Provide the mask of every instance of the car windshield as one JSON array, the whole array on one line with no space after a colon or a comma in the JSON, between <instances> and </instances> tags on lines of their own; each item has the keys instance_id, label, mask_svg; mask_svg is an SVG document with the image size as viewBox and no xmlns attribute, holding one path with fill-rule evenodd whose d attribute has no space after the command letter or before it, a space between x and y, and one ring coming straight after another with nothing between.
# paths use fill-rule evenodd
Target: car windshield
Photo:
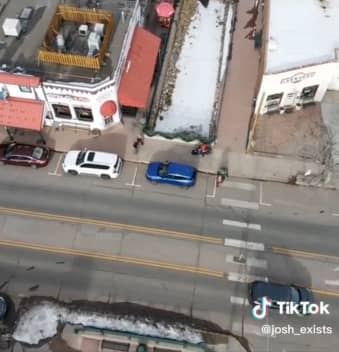
<instances>
[{"instance_id":1,"label":"car windshield","mask_svg":"<svg viewBox=\"0 0 339 352\"><path fill-rule=\"evenodd\" d=\"M158 172L159 176L163 177L167 175L168 173L168 164L161 164L160 168L159 166L159 170Z\"/></svg>"},{"instance_id":2,"label":"car windshield","mask_svg":"<svg viewBox=\"0 0 339 352\"><path fill-rule=\"evenodd\" d=\"M78 165L84 162L86 153L86 151L80 151L77 157L76 164L77 165Z\"/></svg>"},{"instance_id":3,"label":"car windshield","mask_svg":"<svg viewBox=\"0 0 339 352\"><path fill-rule=\"evenodd\" d=\"M291 288L290 286L290 292L291 296L290 299L292 302L296 302L297 303L301 301L299 292L296 288L292 286Z\"/></svg>"},{"instance_id":4,"label":"car windshield","mask_svg":"<svg viewBox=\"0 0 339 352\"><path fill-rule=\"evenodd\" d=\"M11 154L15 151L16 144L14 143L12 143L8 145L5 152L5 155L8 156Z\"/></svg>"},{"instance_id":5,"label":"car windshield","mask_svg":"<svg viewBox=\"0 0 339 352\"><path fill-rule=\"evenodd\" d=\"M37 159L41 159L44 153L44 149L40 147L36 147L33 149L32 156L33 158Z\"/></svg>"}]
</instances>

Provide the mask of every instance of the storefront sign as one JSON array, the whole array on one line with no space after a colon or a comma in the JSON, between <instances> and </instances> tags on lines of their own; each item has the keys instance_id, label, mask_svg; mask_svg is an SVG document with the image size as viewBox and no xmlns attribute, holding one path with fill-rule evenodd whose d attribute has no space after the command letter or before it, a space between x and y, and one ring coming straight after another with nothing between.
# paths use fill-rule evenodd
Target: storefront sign
<instances>
[{"instance_id":1,"label":"storefront sign","mask_svg":"<svg viewBox=\"0 0 339 352\"><path fill-rule=\"evenodd\" d=\"M55 99L63 99L75 101L80 102L89 102L90 100L89 98L76 96L67 94L54 94L48 93L47 96L48 98Z\"/></svg>"},{"instance_id":2,"label":"storefront sign","mask_svg":"<svg viewBox=\"0 0 339 352\"><path fill-rule=\"evenodd\" d=\"M315 72L309 72L307 73L299 72L287 78L285 78L281 80L281 84L294 83L298 83L306 79L311 78L315 76Z\"/></svg>"}]
</instances>

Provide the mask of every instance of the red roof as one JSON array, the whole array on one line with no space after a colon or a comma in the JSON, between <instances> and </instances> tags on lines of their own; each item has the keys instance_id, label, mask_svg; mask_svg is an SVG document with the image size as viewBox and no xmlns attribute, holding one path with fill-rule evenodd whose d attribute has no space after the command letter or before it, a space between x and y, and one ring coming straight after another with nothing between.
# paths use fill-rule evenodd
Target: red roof
<instances>
[{"instance_id":1,"label":"red roof","mask_svg":"<svg viewBox=\"0 0 339 352\"><path fill-rule=\"evenodd\" d=\"M17 98L12 98L10 97L5 100L0 101L0 125L8 127L20 128L33 130L40 131L42 127L43 114L44 110L44 102L29 99Z\"/></svg>"},{"instance_id":2,"label":"red roof","mask_svg":"<svg viewBox=\"0 0 339 352\"><path fill-rule=\"evenodd\" d=\"M148 31L138 26L135 30L131 45L126 62L126 66L122 76L119 88L119 103L126 106L138 108L145 108L147 104L153 76L159 50L161 42L160 38L154 35Z\"/></svg>"},{"instance_id":3,"label":"red roof","mask_svg":"<svg viewBox=\"0 0 339 352\"><path fill-rule=\"evenodd\" d=\"M14 74L2 72L0 74L0 83L8 84L12 85L25 86L36 88L40 85L40 78L35 76L20 74Z\"/></svg>"}]
</instances>

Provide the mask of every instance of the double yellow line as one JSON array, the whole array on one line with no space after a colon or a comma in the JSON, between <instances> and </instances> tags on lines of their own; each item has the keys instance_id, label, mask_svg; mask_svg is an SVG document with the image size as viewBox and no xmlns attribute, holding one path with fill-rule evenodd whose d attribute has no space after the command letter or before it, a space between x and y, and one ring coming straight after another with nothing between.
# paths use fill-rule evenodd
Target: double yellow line
<instances>
[{"instance_id":1,"label":"double yellow line","mask_svg":"<svg viewBox=\"0 0 339 352\"><path fill-rule=\"evenodd\" d=\"M131 257L112 255L101 253L60 247L56 247L10 240L0 240L0 246L7 247L11 247L55 254L77 256L115 262L122 262L120 263L139 265L160 269L165 269L196 274L219 278L224 278L224 272L209 270L211 269L169 263Z\"/></svg>"},{"instance_id":2,"label":"double yellow line","mask_svg":"<svg viewBox=\"0 0 339 352\"><path fill-rule=\"evenodd\" d=\"M223 245L223 239L215 237L203 235L199 235L182 232L167 230L156 228L139 226L93 219L60 215L56 214L18 209L0 207L0 213L7 215L22 216L44 220L53 221L60 221L68 223L72 223L90 225L109 228L112 229L118 229L142 233L146 234L186 240L196 241L218 245Z\"/></svg>"}]
</instances>

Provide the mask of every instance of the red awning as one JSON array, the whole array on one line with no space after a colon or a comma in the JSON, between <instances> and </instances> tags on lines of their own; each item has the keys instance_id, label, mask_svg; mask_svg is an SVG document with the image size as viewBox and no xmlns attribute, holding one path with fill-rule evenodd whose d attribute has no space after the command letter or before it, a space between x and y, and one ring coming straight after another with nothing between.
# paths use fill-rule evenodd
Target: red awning
<instances>
[{"instance_id":1,"label":"red awning","mask_svg":"<svg viewBox=\"0 0 339 352\"><path fill-rule=\"evenodd\" d=\"M0 125L17 128L27 129L39 131L42 129L42 124L44 108L44 102L29 99L15 98L10 97L5 100L0 100Z\"/></svg>"},{"instance_id":2,"label":"red awning","mask_svg":"<svg viewBox=\"0 0 339 352\"><path fill-rule=\"evenodd\" d=\"M173 15L175 11L173 5L170 3L166 1L162 2L156 6L156 12L159 17L162 17L169 18Z\"/></svg>"},{"instance_id":3,"label":"red awning","mask_svg":"<svg viewBox=\"0 0 339 352\"><path fill-rule=\"evenodd\" d=\"M116 113L117 109L117 107L114 101L110 100L108 100L101 105L100 110L101 115L105 117L110 117Z\"/></svg>"},{"instance_id":4,"label":"red awning","mask_svg":"<svg viewBox=\"0 0 339 352\"><path fill-rule=\"evenodd\" d=\"M119 104L121 105L138 108L145 108L147 104L153 76L161 41L159 37L138 26L135 30L131 45L126 62L125 69L123 73L119 88Z\"/></svg>"},{"instance_id":5,"label":"red awning","mask_svg":"<svg viewBox=\"0 0 339 352\"><path fill-rule=\"evenodd\" d=\"M3 72L1 73L0 74L0 83L8 84L12 85L25 86L29 87L36 88L40 85L40 78L35 76L20 74L12 74Z\"/></svg>"}]
</instances>

